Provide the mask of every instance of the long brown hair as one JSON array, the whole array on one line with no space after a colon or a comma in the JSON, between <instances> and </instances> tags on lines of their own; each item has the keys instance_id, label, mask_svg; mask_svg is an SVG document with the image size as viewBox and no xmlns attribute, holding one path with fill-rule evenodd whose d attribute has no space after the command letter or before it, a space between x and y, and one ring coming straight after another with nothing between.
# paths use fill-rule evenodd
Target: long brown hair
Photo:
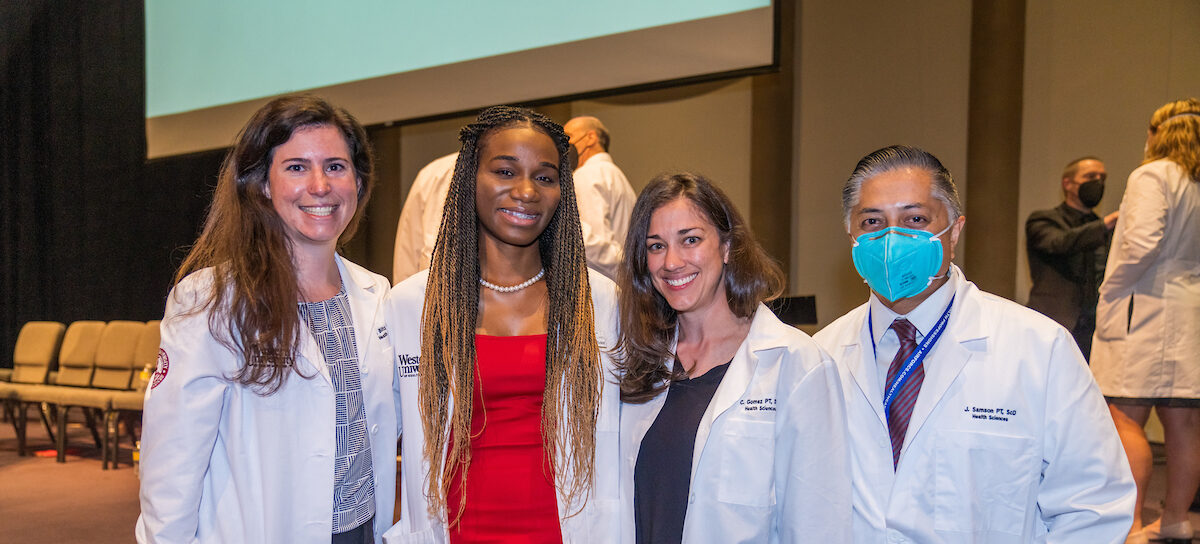
<instances>
[{"instance_id":1,"label":"long brown hair","mask_svg":"<svg viewBox=\"0 0 1200 544\"><path fill-rule=\"evenodd\" d=\"M192 273L208 267L214 268L211 289L191 311L210 309L209 328L214 337L243 361L234 379L268 396L283 386L295 359L301 328L297 305L299 290L289 241L283 223L265 192L269 184L268 174L275 148L287 142L298 128L331 125L339 130L347 142L358 183L356 212L339 238L339 245L352 237L361 218L373 186L373 156L365 130L349 113L314 96L293 96L274 99L258 110L238 135L235 144L225 158L202 233L174 276L175 285Z\"/></svg>"},{"instance_id":2,"label":"long brown hair","mask_svg":"<svg viewBox=\"0 0 1200 544\"><path fill-rule=\"evenodd\" d=\"M1200 181L1200 100L1189 98L1168 103L1156 110L1152 116L1150 124L1150 130L1154 137L1147 147L1144 163L1165 158L1179 165L1193 181Z\"/></svg>"},{"instance_id":3,"label":"long brown hair","mask_svg":"<svg viewBox=\"0 0 1200 544\"><path fill-rule=\"evenodd\" d=\"M560 202L544 232L537 238L548 288L546 381L541 413L543 442L547 452L569 452L565 465L556 465L558 489L571 501L588 496L594 475L594 435L600 396L601 373L584 247L567 151L568 139L560 125L531 110L499 106L483 110L476 121L463 128L458 136L462 144L449 190L430 267L422 320L421 363L419 367L419 403L425 439L424 454L431 467L426 481L430 512L437 516L447 511L446 497L450 484L445 467L458 467L464 486L471 459L470 445L474 371L476 367L475 334L479 305L480 277L476 188L479 154L485 139L503 129L526 126L548 135L555 144L559 155ZM569 468L571 484L563 490L561 475ZM450 401L454 402L452 419L447 417ZM457 509L459 514L465 506L465 494Z\"/></svg>"},{"instance_id":4,"label":"long brown hair","mask_svg":"<svg viewBox=\"0 0 1200 544\"><path fill-rule=\"evenodd\" d=\"M729 258L723 272L728 304L734 315L743 318L752 318L760 302L778 297L785 285L782 271L754 238L749 227L727 196L706 178L695 173L681 172L662 174L653 179L641 193L633 209L631 222L624 248L626 259L618 274L620 318L620 337L618 354L620 360L622 401L634 403L645 403L666 389L672 381L685 376L680 366L668 370L666 362L675 356L670 352L678 315L654 286L648 269L646 241L652 216L660 207L683 197L693 204L696 210L716 227L721 244L728 246Z\"/></svg>"}]
</instances>

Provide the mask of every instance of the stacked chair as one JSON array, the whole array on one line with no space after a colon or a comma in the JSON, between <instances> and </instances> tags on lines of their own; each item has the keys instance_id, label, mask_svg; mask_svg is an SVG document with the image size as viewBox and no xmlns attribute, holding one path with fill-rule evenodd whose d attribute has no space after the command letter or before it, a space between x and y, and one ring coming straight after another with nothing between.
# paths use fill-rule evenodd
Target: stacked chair
<instances>
[{"instance_id":1,"label":"stacked chair","mask_svg":"<svg viewBox=\"0 0 1200 544\"><path fill-rule=\"evenodd\" d=\"M96 446L102 450L103 468L107 470L110 459L116 467L117 432L119 415L141 410L143 391L131 389L138 371L155 362L158 348L158 322L117 321L106 323L98 321L76 321L62 333L62 324L46 322L31 322L22 329L14 353L14 370L12 383L0 383L0 397L4 402L6 414L10 415L18 438L18 455L25 455L26 411L30 404L38 404L49 436L55 442L58 462L66 462L67 431L66 426L70 409L78 407L84 415ZM57 351L58 373L51 381L46 379ZM57 433L52 428L52 421L56 421ZM102 426L104 430L103 440L99 432Z\"/></svg>"},{"instance_id":2,"label":"stacked chair","mask_svg":"<svg viewBox=\"0 0 1200 544\"><path fill-rule=\"evenodd\" d=\"M102 448L103 468L107 469L109 457L107 436L102 440L98 430L102 421L107 421L114 392L128 390L134 373L134 349L146 326L144 322L128 321L111 321L105 327L96 349L91 372L87 372L81 365L77 372L73 372L68 380L64 380L64 372L74 370L61 361L57 383L59 387L49 388L43 397L43 401L57 405L58 430L56 446L58 462L65 462L67 417L71 407L78 407L82 410L96 446Z\"/></svg>"},{"instance_id":3,"label":"stacked chair","mask_svg":"<svg viewBox=\"0 0 1200 544\"><path fill-rule=\"evenodd\" d=\"M113 467L117 466L120 443L119 428L119 419L124 415L131 415L142 412L145 395L144 390L148 384L135 378L135 389L127 391L112 392L110 410L106 417L106 441L109 445L105 450L110 454ZM151 372L156 368L160 344L160 321L156 320L146 323L135 348L133 356L135 373L140 369L149 368ZM133 420L126 418L126 425L131 441L135 441Z\"/></svg>"},{"instance_id":4,"label":"stacked chair","mask_svg":"<svg viewBox=\"0 0 1200 544\"><path fill-rule=\"evenodd\" d=\"M13 424L18 438L18 455L25 455L26 407L30 404L39 404L42 409L43 423L47 425L48 435L57 442L55 434L50 428L50 420L56 416L49 408L56 387L68 385L87 386L90 382L94 367L95 355L105 323L100 321L76 321L68 327L62 341L58 356L59 369L53 386L44 384L46 374L40 374L40 381L18 381L14 371L14 381L8 386L11 390L5 395L6 405L15 409Z\"/></svg>"},{"instance_id":5,"label":"stacked chair","mask_svg":"<svg viewBox=\"0 0 1200 544\"><path fill-rule=\"evenodd\" d=\"M25 452L25 431L27 419L26 414L29 401L22 400L22 392L35 386L44 384L52 367L56 367L66 328L62 323L46 321L33 321L25 324L19 333L13 356L13 371L11 375L11 382L0 382L0 399L3 403L5 416L12 422L18 439L18 454L23 456ZM41 417L48 434L53 438L48 405L40 403Z\"/></svg>"}]
</instances>

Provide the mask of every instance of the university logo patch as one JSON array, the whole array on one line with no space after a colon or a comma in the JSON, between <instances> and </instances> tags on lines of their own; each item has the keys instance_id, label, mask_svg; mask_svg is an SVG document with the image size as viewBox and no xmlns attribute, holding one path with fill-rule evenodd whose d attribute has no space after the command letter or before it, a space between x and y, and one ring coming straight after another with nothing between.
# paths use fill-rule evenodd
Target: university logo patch
<instances>
[{"instance_id":1,"label":"university logo patch","mask_svg":"<svg viewBox=\"0 0 1200 544\"><path fill-rule=\"evenodd\" d=\"M157 359L156 369L152 378L151 389L157 387L165 378L169 369L169 358L165 349L160 348Z\"/></svg>"}]
</instances>

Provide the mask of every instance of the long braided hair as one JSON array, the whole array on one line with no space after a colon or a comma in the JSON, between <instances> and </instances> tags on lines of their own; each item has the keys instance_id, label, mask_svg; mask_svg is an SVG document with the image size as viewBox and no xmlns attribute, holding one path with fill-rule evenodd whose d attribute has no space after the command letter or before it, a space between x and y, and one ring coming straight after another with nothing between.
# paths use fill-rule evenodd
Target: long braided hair
<instances>
[{"instance_id":1,"label":"long braided hair","mask_svg":"<svg viewBox=\"0 0 1200 544\"><path fill-rule=\"evenodd\" d=\"M465 486L471 455L470 446L474 375L477 363L474 338L479 308L479 223L476 208L476 190L479 152L487 138L501 130L516 127L530 127L552 138L559 154L560 203L538 242L548 288L546 379L541 413L543 445L555 457L556 489L571 502L586 498L594 476L594 436L602 379L584 247L567 149L568 139L560 125L528 109L499 106L484 109L475 121L459 131L461 146L431 262L423 310L418 399L425 439L424 455L431 465L426 484L431 514L438 516L448 510L446 499L450 485L447 467L459 469L461 485ZM455 512L460 516L466 501L465 493ZM453 414L448 416L451 401Z\"/></svg>"}]
</instances>

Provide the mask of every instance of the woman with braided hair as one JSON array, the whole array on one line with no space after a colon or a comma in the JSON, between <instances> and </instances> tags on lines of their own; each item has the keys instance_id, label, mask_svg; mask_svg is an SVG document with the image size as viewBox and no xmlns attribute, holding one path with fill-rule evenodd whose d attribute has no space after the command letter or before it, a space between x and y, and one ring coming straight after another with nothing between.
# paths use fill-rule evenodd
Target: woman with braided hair
<instances>
[{"instance_id":1,"label":"woman with braided hair","mask_svg":"<svg viewBox=\"0 0 1200 544\"><path fill-rule=\"evenodd\" d=\"M567 151L568 139L559 125L530 110L499 106L487 109L460 131L461 146L429 270L410 277L393 288L387 311L397 356L397 390L402 442L400 521L385 535L388 542L444 542L506 541L537 542L607 542L616 540L619 393L605 349L615 342L614 287L609 280L587 268Z\"/></svg>"}]
</instances>

